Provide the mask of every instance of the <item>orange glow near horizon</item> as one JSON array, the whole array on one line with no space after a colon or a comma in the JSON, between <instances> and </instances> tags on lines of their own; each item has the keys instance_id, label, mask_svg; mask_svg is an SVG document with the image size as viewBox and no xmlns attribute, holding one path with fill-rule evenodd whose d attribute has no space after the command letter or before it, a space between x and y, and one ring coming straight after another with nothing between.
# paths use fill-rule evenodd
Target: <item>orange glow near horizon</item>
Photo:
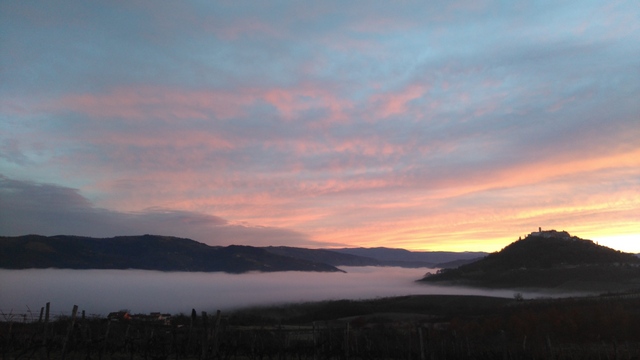
<instances>
[{"instance_id":1,"label":"orange glow near horizon","mask_svg":"<svg viewBox=\"0 0 640 360\"><path fill-rule=\"evenodd\" d=\"M529 231L522 231L515 236L498 234L494 235L488 234L475 236L469 233L443 233L424 237L422 242L412 242L390 241L386 237L379 241L353 243L345 247L361 247L370 248L377 247L400 248L412 251L441 251L464 252L485 252L490 253L499 251L508 245L532 232L538 229L526 229ZM640 229L636 229L635 232L617 234L612 231L599 233L584 233L567 230L571 235L587 240L591 240L600 245L624 252L640 254ZM326 248L339 248L345 246L330 246Z\"/></svg>"}]
</instances>

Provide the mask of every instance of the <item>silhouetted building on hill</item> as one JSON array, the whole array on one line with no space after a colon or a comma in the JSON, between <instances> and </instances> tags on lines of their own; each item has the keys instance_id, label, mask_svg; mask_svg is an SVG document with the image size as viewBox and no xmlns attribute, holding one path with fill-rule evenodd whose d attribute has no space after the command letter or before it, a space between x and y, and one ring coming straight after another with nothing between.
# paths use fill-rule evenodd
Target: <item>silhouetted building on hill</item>
<instances>
[{"instance_id":1,"label":"silhouetted building on hill","mask_svg":"<svg viewBox=\"0 0 640 360\"><path fill-rule=\"evenodd\" d=\"M530 233L528 236L535 236L547 238L552 238L569 239L572 237L571 236L567 231L545 230L544 231L540 228L539 227L539 231Z\"/></svg>"}]
</instances>

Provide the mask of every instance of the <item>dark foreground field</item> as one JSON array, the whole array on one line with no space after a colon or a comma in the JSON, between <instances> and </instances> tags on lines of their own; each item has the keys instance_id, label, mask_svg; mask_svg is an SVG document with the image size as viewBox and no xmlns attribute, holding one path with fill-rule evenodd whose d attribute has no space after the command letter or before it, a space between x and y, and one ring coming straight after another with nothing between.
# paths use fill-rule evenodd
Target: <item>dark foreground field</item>
<instances>
[{"instance_id":1,"label":"dark foreground field","mask_svg":"<svg viewBox=\"0 0 640 360\"><path fill-rule=\"evenodd\" d=\"M640 297L636 295L603 296L584 298L522 300L487 297L434 295L430 296L410 296L359 301L332 301L248 309L226 314L210 314L193 311L191 315L180 315L160 320L156 317L111 318L83 317L81 311L72 316L47 320L46 313L27 322L8 316L0 324L0 345L3 359L288 359L606 359L640 359Z\"/></svg>"}]
</instances>

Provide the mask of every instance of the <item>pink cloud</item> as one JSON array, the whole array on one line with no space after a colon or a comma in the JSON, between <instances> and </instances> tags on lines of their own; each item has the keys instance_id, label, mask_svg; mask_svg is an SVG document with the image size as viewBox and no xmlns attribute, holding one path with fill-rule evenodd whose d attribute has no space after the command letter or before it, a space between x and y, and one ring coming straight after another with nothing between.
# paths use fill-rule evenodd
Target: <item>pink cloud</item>
<instances>
[{"instance_id":1,"label":"pink cloud","mask_svg":"<svg viewBox=\"0 0 640 360\"><path fill-rule=\"evenodd\" d=\"M194 129L182 128L178 130L173 130L169 128L153 128L144 133L139 132L131 133L125 131L121 131L114 133L86 134L88 140L94 144L102 144L114 148L134 145L141 148L153 149L160 152L162 147L168 147L167 151L175 151L202 146L209 150L230 149L236 148L244 142L240 139L232 139L223 135L212 132L201 131Z\"/></svg>"},{"instance_id":2,"label":"pink cloud","mask_svg":"<svg viewBox=\"0 0 640 360\"><path fill-rule=\"evenodd\" d=\"M330 115L327 121L332 122L346 119L345 111L354 106L351 102L326 89L310 85L305 85L295 88L271 88L267 89L247 88L236 91L220 90L184 90L161 87L131 87L119 88L103 94L74 94L65 96L49 104L46 109L69 110L83 113L93 117L112 117L133 120L160 120L219 119L224 120L246 115L249 107L260 101L265 101L274 106L285 120L291 120L304 111L315 109L327 109Z\"/></svg>"},{"instance_id":3,"label":"pink cloud","mask_svg":"<svg viewBox=\"0 0 640 360\"><path fill-rule=\"evenodd\" d=\"M136 87L118 88L106 94L89 94L67 95L54 104L50 106L58 110L70 110L84 113L94 117L114 117L135 120L147 120L160 119L164 120L187 119L208 119L214 117L225 119L232 118L244 114L244 107L252 103L255 97L250 94L241 94L224 91L184 91L168 88L147 86L145 87Z\"/></svg>"},{"instance_id":4,"label":"pink cloud","mask_svg":"<svg viewBox=\"0 0 640 360\"><path fill-rule=\"evenodd\" d=\"M438 178L429 184L440 191L440 197L449 198L496 189L518 187L541 183L557 178L574 174L582 174L599 171L607 171L607 169L640 167L640 148L629 151L613 151L596 156L581 158L566 157L562 158L548 158L533 162L526 162L499 168L487 169L482 169L478 171L467 171L464 177L451 176Z\"/></svg>"},{"instance_id":5,"label":"pink cloud","mask_svg":"<svg viewBox=\"0 0 640 360\"><path fill-rule=\"evenodd\" d=\"M372 96L370 102L376 105L376 114L373 116L385 118L394 115L402 114L408 111L407 107L409 102L415 99L421 98L428 91L428 87L421 85L411 85L399 93L381 94Z\"/></svg>"},{"instance_id":6,"label":"pink cloud","mask_svg":"<svg viewBox=\"0 0 640 360\"><path fill-rule=\"evenodd\" d=\"M347 119L346 111L354 105L350 101L340 97L330 90L308 85L304 85L297 88L276 88L267 90L260 96L266 101L278 109L278 110L285 120L292 120L302 112L313 109L325 109L329 110L330 116L326 121L333 122Z\"/></svg>"}]
</instances>

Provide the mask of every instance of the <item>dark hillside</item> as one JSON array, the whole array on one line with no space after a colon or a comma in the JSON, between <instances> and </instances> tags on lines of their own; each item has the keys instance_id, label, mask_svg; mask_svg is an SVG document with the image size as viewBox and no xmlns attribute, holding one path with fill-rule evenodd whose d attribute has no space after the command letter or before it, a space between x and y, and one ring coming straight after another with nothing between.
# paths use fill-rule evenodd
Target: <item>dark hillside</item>
<instances>
[{"instance_id":1,"label":"dark hillside","mask_svg":"<svg viewBox=\"0 0 640 360\"><path fill-rule=\"evenodd\" d=\"M499 252L488 255L478 265L484 270L505 270L517 268L548 268L556 266L586 265L599 264L628 263L639 263L633 254L629 254L598 245L590 240L584 240L576 237L564 238L533 236L528 236L509 245Z\"/></svg>"},{"instance_id":2,"label":"dark hillside","mask_svg":"<svg viewBox=\"0 0 640 360\"><path fill-rule=\"evenodd\" d=\"M636 256L598 245L592 241L569 236L566 232L547 231L534 233L509 245L500 251L487 256L482 260L453 269L447 269L426 277L422 280L429 282L443 282L490 287L535 287L562 288L578 290L616 290L640 287L640 261Z\"/></svg>"},{"instance_id":3,"label":"dark hillside","mask_svg":"<svg viewBox=\"0 0 640 360\"><path fill-rule=\"evenodd\" d=\"M460 252L438 251L410 251L405 249L378 247L376 248L347 248L331 249L331 251L367 257L379 260L390 261L417 261L433 263L439 263L453 261L461 259L472 259L484 256L487 253L481 252Z\"/></svg>"},{"instance_id":4,"label":"dark hillside","mask_svg":"<svg viewBox=\"0 0 640 360\"><path fill-rule=\"evenodd\" d=\"M274 254L260 248L245 246L214 247L188 239L156 235L128 236L101 239L76 236L56 236L48 237L35 235L16 237L0 237L0 268L16 269L39 268L102 269L139 269L169 271L202 271L209 272L218 271L236 273L252 271L322 271L335 272L340 270L330 265Z\"/></svg>"},{"instance_id":5,"label":"dark hillside","mask_svg":"<svg viewBox=\"0 0 640 360\"><path fill-rule=\"evenodd\" d=\"M324 249L310 249L293 247L279 246L271 246L262 248L274 254L311 261L324 263L334 266L379 266L383 265L381 261L366 257L353 255Z\"/></svg>"}]
</instances>

